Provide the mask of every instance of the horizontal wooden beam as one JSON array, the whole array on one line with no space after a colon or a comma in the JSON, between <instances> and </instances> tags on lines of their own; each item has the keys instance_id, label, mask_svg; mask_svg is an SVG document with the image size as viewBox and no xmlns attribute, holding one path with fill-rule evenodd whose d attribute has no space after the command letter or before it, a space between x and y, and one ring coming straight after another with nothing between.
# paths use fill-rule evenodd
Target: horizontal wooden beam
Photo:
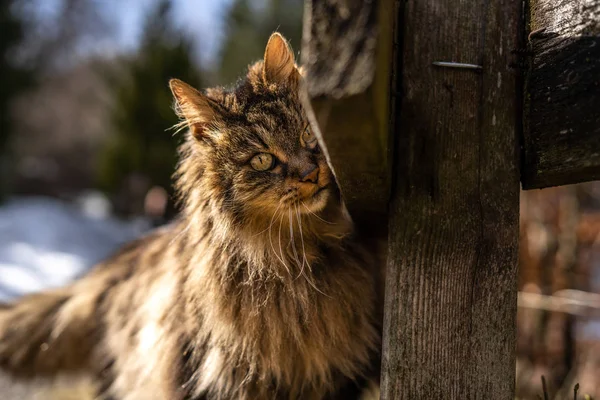
<instances>
[{"instance_id":1,"label":"horizontal wooden beam","mask_svg":"<svg viewBox=\"0 0 600 400\"><path fill-rule=\"evenodd\" d=\"M530 22L529 49L532 53L525 97L524 140L521 184L524 189L530 189L569 184L600 179L600 3L596 0L530 0Z\"/></svg>"},{"instance_id":2,"label":"horizontal wooden beam","mask_svg":"<svg viewBox=\"0 0 600 400\"><path fill-rule=\"evenodd\" d=\"M326 145L326 152L342 191L345 203L355 221L364 228L368 226L376 231L386 231L390 181L389 110L389 85L392 66L392 32L394 0L369 1L355 0L332 0L328 1L306 0L305 5L305 14L302 53L302 63L307 79L309 117L314 117L318 135Z\"/></svg>"}]
</instances>

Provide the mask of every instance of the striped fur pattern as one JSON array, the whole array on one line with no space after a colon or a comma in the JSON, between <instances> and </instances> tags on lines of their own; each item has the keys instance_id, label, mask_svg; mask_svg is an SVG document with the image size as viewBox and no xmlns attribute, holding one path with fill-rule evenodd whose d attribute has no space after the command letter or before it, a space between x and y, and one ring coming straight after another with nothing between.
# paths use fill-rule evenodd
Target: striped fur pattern
<instances>
[{"instance_id":1,"label":"striped fur pattern","mask_svg":"<svg viewBox=\"0 0 600 400\"><path fill-rule=\"evenodd\" d=\"M372 377L377 375L379 332L376 314L375 260L363 246L343 206L333 176L310 131L298 97L298 87L302 80L287 42L275 33L268 42L264 59L249 67L248 76L230 91L219 87L202 93L177 80L170 82L178 110L187 129L176 180L183 211L178 221L132 243L68 287L25 297L0 309L0 367L15 377L28 378L86 371L98 381L99 398L124 400L155 399L358 399L363 387L374 393ZM255 170L251 159L266 152L274 161L268 170Z\"/></svg>"}]
</instances>

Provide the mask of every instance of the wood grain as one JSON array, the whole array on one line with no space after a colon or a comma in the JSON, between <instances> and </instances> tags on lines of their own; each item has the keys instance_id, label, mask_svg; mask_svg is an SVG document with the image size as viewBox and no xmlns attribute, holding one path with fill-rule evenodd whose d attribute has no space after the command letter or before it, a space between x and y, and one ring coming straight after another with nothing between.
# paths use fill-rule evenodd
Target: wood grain
<instances>
[{"instance_id":1,"label":"wood grain","mask_svg":"<svg viewBox=\"0 0 600 400\"><path fill-rule=\"evenodd\" d=\"M530 23L531 30L529 48L533 52L527 83L522 180L524 189L540 188L600 179L600 3L596 0L531 0Z\"/></svg>"},{"instance_id":2,"label":"wood grain","mask_svg":"<svg viewBox=\"0 0 600 400\"><path fill-rule=\"evenodd\" d=\"M515 74L510 70L511 50L516 47L520 24L520 3L507 0L464 1L408 0L400 11L403 25L401 48L402 76L395 89L403 94L393 113L401 116L395 128L394 183L390 210L382 373L382 399L513 399L515 371L516 266L517 262L519 191L518 148L515 127L518 121ZM483 65L481 72L433 67L433 61L451 61Z\"/></svg>"}]
</instances>

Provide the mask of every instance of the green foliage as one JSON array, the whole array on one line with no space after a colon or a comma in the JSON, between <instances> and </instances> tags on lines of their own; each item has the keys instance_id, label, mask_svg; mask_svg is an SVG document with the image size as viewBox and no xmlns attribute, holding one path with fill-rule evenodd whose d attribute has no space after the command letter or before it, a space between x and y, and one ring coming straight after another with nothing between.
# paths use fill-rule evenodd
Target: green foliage
<instances>
[{"instance_id":1,"label":"green foliage","mask_svg":"<svg viewBox=\"0 0 600 400\"><path fill-rule=\"evenodd\" d=\"M256 7L248 0L234 0L232 5L226 17L226 34L221 51L218 69L218 79L221 84L227 84L231 83L244 74L246 66L251 62L262 58L266 42L273 31L280 31L291 43L296 53L300 50L302 31L302 20L303 2L299 0L265 0L263 7Z\"/></svg>"},{"instance_id":2,"label":"green foliage","mask_svg":"<svg viewBox=\"0 0 600 400\"><path fill-rule=\"evenodd\" d=\"M148 15L145 25L138 53L124 62L124 69L113 75L107 77L113 96L113 107L111 113L111 120L114 131L113 138L103 150L100 158L99 181L101 188L111 193L115 193L122 188L128 176L135 173L147 177L150 185L158 185L167 189L171 189L171 179L176 162L176 149L179 137L174 136L168 129L178 121L172 108L172 98L168 86L168 79L176 77L183 80L196 87L201 87L200 74L192 59L192 42L172 26L170 13L171 1L164 0Z\"/></svg>"},{"instance_id":3,"label":"green foliage","mask_svg":"<svg viewBox=\"0 0 600 400\"><path fill-rule=\"evenodd\" d=\"M0 178L0 200L6 195L6 167L8 164L6 158L8 158L7 149L13 128L10 112L10 107L12 100L32 83L33 72L25 68L10 62L10 53L16 49L23 39L24 33L23 23L14 11L17 2L14 0L4 0L0 2L0 25L1 29L0 38L0 171L2 171Z\"/></svg>"}]
</instances>

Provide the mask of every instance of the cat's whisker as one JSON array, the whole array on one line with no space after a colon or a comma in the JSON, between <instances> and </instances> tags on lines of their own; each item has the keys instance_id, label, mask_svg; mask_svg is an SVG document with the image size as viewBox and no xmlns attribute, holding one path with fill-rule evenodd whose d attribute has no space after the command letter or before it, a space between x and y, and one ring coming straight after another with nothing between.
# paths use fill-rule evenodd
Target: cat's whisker
<instances>
[{"instance_id":1,"label":"cat's whisker","mask_svg":"<svg viewBox=\"0 0 600 400\"><path fill-rule=\"evenodd\" d=\"M306 279L306 277L304 273L304 262L305 258L303 258L298 276L295 278L297 279L301 276L305 276ZM301 237L303 253L304 251L304 245L302 232L302 228L299 221L298 227L299 225L299 232ZM297 211L297 205L296 208L296 216L298 216Z\"/></svg>"},{"instance_id":2,"label":"cat's whisker","mask_svg":"<svg viewBox=\"0 0 600 400\"><path fill-rule=\"evenodd\" d=\"M269 228L265 228L265 229L251 236L251 237L255 238L254 237L261 235L269 230Z\"/></svg>"},{"instance_id":3,"label":"cat's whisker","mask_svg":"<svg viewBox=\"0 0 600 400\"><path fill-rule=\"evenodd\" d=\"M318 288L311 279L306 278L306 279L310 286L312 287L318 292L327 297L332 298L334 298L333 297L327 294ZM304 276L306 277L306 275Z\"/></svg>"},{"instance_id":4,"label":"cat's whisker","mask_svg":"<svg viewBox=\"0 0 600 400\"><path fill-rule=\"evenodd\" d=\"M329 295L324 292L318 288L311 278L309 277L303 272L302 275L305 279L308 284L314 289L318 292L327 297L331 298L333 297Z\"/></svg>"},{"instance_id":5,"label":"cat's whisker","mask_svg":"<svg viewBox=\"0 0 600 400\"><path fill-rule=\"evenodd\" d=\"M253 238L262 234L266 232L270 229L270 226L261 231L251 236L252 238L253 236Z\"/></svg>"},{"instance_id":6,"label":"cat's whisker","mask_svg":"<svg viewBox=\"0 0 600 400\"><path fill-rule=\"evenodd\" d=\"M330 296L325 293L316 286L311 277L307 276L304 270L304 264L303 262L300 271L300 273L296 279L303 276L308 284L314 289L318 292L327 297L332 298L332 296ZM303 255L306 260L305 254L303 238L302 233L301 221L302 220L298 219L299 225L299 229L302 241L303 250L304 254ZM291 218L291 209L289 210L290 224L290 231L292 235L293 240L293 230ZM295 250L295 243L292 243L296 258L297 262L300 264L297 254ZM296 204L296 209L297 217L299 217L298 209ZM309 267L310 269L310 264Z\"/></svg>"},{"instance_id":7,"label":"cat's whisker","mask_svg":"<svg viewBox=\"0 0 600 400\"><path fill-rule=\"evenodd\" d=\"M280 216L280 221L278 234L279 248L279 253L282 259L283 258L284 258L282 246L281 241L281 230L283 222L283 213L281 213ZM292 275L290 270L287 267L286 269L287 271L290 276Z\"/></svg>"},{"instance_id":8,"label":"cat's whisker","mask_svg":"<svg viewBox=\"0 0 600 400\"><path fill-rule=\"evenodd\" d=\"M171 130L173 131L172 137L189 127L189 122L186 120L182 120L171 127L166 129L166 131Z\"/></svg>"},{"instance_id":9,"label":"cat's whisker","mask_svg":"<svg viewBox=\"0 0 600 400\"><path fill-rule=\"evenodd\" d=\"M303 272L305 263L305 261L307 266L312 272L312 269L307 259L306 254L305 246L303 238L303 230L302 226L301 217L298 208L298 204L296 204L295 207L296 215L298 222L299 230L301 241L303 257L302 262L302 267L301 269Z\"/></svg>"},{"instance_id":10,"label":"cat's whisker","mask_svg":"<svg viewBox=\"0 0 600 400\"><path fill-rule=\"evenodd\" d=\"M183 229L176 235L170 240L169 245L170 246L179 238L184 234L191 228L193 220L191 218L190 221L186 226L184 229Z\"/></svg>"},{"instance_id":11,"label":"cat's whisker","mask_svg":"<svg viewBox=\"0 0 600 400\"><path fill-rule=\"evenodd\" d=\"M274 219L282 204L283 203L280 203L273 214L269 226L269 238L270 244L274 254L277 258L282 264L288 273L290 273L290 272L287 265L283 259L278 255L275 249L272 238L272 234L271 230L274 220Z\"/></svg>"},{"instance_id":12,"label":"cat's whisker","mask_svg":"<svg viewBox=\"0 0 600 400\"><path fill-rule=\"evenodd\" d=\"M294 233L293 222L291 213L291 209L289 209L288 212L289 225L290 233L290 242L292 247L292 251L294 256L295 262L296 260L298 267L301 264L298 255L296 248L296 244L294 238Z\"/></svg>"},{"instance_id":13,"label":"cat's whisker","mask_svg":"<svg viewBox=\"0 0 600 400\"><path fill-rule=\"evenodd\" d=\"M311 211L304 201L302 201L301 204L306 208L307 212L315 217L321 221L328 224L332 225L336 225L336 223L328 221L317 215L315 212Z\"/></svg>"}]
</instances>

